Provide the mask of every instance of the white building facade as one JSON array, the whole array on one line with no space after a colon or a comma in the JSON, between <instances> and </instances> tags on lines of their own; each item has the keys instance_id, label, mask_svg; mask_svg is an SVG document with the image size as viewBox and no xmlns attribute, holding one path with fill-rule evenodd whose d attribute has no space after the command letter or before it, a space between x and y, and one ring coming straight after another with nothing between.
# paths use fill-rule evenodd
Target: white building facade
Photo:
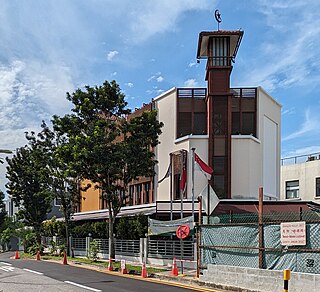
<instances>
[{"instance_id":1,"label":"white building facade","mask_svg":"<svg viewBox=\"0 0 320 292\"><path fill-rule=\"evenodd\" d=\"M241 133L233 133L238 129L234 128L231 137L231 196L221 199L257 199L259 186L264 186L264 200L278 200L280 196L280 139L281 117L281 106L260 87L247 89L230 89L237 100L236 94L241 90L249 92L248 96L242 96L244 103L248 99L256 98L255 108L251 111L255 113L254 119L253 133L249 133L250 125ZM185 199L192 200L192 147L203 161L210 165L209 148L208 121L195 116L203 112L203 108L206 112L206 107L202 108L194 104L193 116L189 119L181 119L178 115L189 111L179 103L179 99L193 99L189 103L200 103L201 98L205 99L206 95L201 96L201 92L205 92L204 88L173 88L154 99L154 106L158 113L158 118L164 125L160 139L160 143L155 150L156 157L159 162L156 169L156 181L165 176L170 162L170 154L179 154L181 150L186 150L187 156L187 187ZM158 201L170 201L170 184L172 184L173 192L173 200L180 200L178 192L178 178L182 172L175 171L178 167L173 165L173 180L166 179L159 183L155 183L155 196ZM207 185L207 178L199 171L194 171L194 194L196 198ZM196 120L203 125L189 128L186 124ZM186 135L180 136L182 131L186 131ZM243 117L243 123L247 121ZM185 124L181 126L182 120ZM188 129L193 132L188 133ZM181 90L183 93L181 98Z\"/></svg>"},{"instance_id":2,"label":"white building facade","mask_svg":"<svg viewBox=\"0 0 320 292\"><path fill-rule=\"evenodd\" d=\"M319 204L320 200L320 159L319 153L310 155L288 158L282 160L283 164L281 167L281 199L286 200L299 199L305 201L313 201Z\"/></svg>"}]
</instances>

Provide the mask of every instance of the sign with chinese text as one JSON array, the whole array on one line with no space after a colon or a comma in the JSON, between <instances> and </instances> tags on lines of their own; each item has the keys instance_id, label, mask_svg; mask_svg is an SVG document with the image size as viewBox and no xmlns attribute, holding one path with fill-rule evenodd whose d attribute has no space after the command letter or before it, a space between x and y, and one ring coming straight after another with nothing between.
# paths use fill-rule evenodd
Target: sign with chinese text
<instances>
[{"instance_id":1,"label":"sign with chinese text","mask_svg":"<svg viewBox=\"0 0 320 292\"><path fill-rule=\"evenodd\" d=\"M302 245L302 246L306 245L306 222L283 222L285 223L281 223L280 228L281 226L281 245L286 246L291 246Z\"/></svg>"}]
</instances>

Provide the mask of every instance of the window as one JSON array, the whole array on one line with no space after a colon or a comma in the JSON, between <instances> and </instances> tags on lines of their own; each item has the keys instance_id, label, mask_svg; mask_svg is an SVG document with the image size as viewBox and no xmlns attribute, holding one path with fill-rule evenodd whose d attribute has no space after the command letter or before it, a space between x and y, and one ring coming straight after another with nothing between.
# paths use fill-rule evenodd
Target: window
<instances>
[{"instance_id":1,"label":"window","mask_svg":"<svg viewBox=\"0 0 320 292\"><path fill-rule=\"evenodd\" d=\"M233 94L232 99L232 135L240 135L238 134L247 135L252 135L256 137L256 114L257 92L256 88L240 88L238 89L232 89Z\"/></svg>"},{"instance_id":2,"label":"window","mask_svg":"<svg viewBox=\"0 0 320 292\"><path fill-rule=\"evenodd\" d=\"M320 197L320 177L319 177L317 178L316 179L316 197Z\"/></svg>"},{"instance_id":3,"label":"window","mask_svg":"<svg viewBox=\"0 0 320 292\"><path fill-rule=\"evenodd\" d=\"M177 138L178 138L192 134L195 135L207 135L207 119L205 98L206 96L206 89L196 89L192 88L188 89L183 89L181 88L177 90Z\"/></svg>"},{"instance_id":4,"label":"window","mask_svg":"<svg viewBox=\"0 0 320 292\"><path fill-rule=\"evenodd\" d=\"M297 198L299 198L299 181L297 180L293 181L287 181L286 184L286 199Z\"/></svg>"}]
</instances>

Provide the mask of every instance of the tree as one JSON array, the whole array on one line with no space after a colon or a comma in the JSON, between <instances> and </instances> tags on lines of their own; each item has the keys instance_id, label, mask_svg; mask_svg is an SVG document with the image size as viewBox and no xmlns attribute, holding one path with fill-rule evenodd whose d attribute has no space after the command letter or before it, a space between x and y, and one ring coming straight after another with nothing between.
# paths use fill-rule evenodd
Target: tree
<instances>
[{"instance_id":1,"label":"tree","mask_svg":"<svg viewBox=\"0 0 320 292\"><path fill-rule=\"evenodd\" d=\"M18 149L15 155L11 158L6 158L8 163L6 176L9 181L6 185L9 195L11 195L13 201L20 209L17 214L19 219L22 219L25 224L33 227L36 234L38 244L40 244L40 239L41 223L45 220L52 207L53 194L51 186L50 170L47 163L52 153L51 148L51 137L45 124L43 123L41 132L36 136L34 132L25 134L29 144Z\"/></svg>"},{"instance_id":2,"label":"tree","mask_svg":"<svg viewBox=\"0 0 320 292\"><path fill-rule=\"evenodd\" d=\"M127 192L127 186L130 181L141 176L154 176L154 167L156 163L152 149L158 144L158 136L161 132L162 123L158 123L155 111L144 111L140 117L129 119L125 117L130 113L124 95L115 81L109 82L105 81L102 86L86 86L84 90L78 89L72 94L67 93L67 99L73 103L72 113L61 117L55 116L53 120L54 130L68 138L68 142L58 148L57 155L69 165L70 169L78 174L81 179L89 179L97 188L101 189L103 206L109 210L109 230L110 248L109 252L111 257L115 256L113 230L115 219L126 198Z\"/></svg>"},{"instance_id":3,"label":"tree","mask_svg":"<svg viewBox=\"0 0 320 292\"><path fill-rule=\"evenodd\" d=\"M4 228L2 228L7 218L7 211L5 209L5 205L4 201L5 197L5 195L0 189L0 232L2 229Z\"/></svg>"}]
</instances>

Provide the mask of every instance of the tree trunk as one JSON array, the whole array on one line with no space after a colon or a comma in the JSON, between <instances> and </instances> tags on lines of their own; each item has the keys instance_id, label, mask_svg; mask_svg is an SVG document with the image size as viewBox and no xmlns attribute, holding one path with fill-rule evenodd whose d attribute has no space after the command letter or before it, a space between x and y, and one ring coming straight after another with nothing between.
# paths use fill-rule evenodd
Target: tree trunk
<instances>
[{"instance_id":1,"label":"tree trunk","mask_svg":"<svg viewBox=\"0 0 320 292\"><path fill-rule=\"evenodd\" d=\"M67 216L65 216L65 224L66 240L66 246L65 248L67 252L67 256L70 256L69 241L69 233L68 228L69 222Z\"/></svg>"},{"instance_id":2,"label":"tree trunk","mask_svg":"<svg viewBox=\"0 0 320 292\"><path fill-rule=\"evenodd\" d=\"M112 209L109 204L109 258L115 259L115 248L113 232L114 222L113 216Z\"/></svg>"}]
</instances>

